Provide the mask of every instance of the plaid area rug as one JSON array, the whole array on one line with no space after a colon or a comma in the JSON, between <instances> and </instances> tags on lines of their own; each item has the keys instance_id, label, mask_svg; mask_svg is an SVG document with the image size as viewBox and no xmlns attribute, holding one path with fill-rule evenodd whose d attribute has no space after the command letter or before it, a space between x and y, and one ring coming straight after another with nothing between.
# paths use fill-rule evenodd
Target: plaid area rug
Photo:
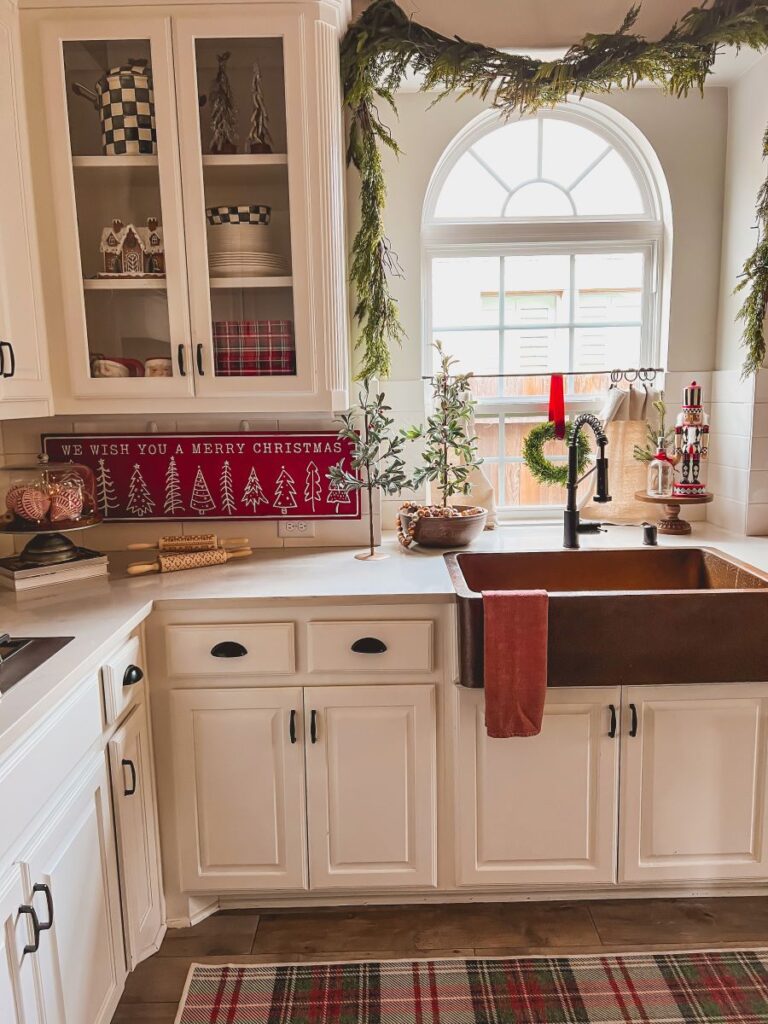
<instances>
[{"instance_id":1,"label":"plaid area rug","mask_svg":"<svg viewBox=\"0 0 768 1024\"><path fill-rule=\"evenodd\" d=\"M489 959L246 966L192 965L176 1024L626 1024L630 1022L661 1024L754 1024L768 1021L768 951L726 951L543 958Z\"/></svg>"}]
</instances>

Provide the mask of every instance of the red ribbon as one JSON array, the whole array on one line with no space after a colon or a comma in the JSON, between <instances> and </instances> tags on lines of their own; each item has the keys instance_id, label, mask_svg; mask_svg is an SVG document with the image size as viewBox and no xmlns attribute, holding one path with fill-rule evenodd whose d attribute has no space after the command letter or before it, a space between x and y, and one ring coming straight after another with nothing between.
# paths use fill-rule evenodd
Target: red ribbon
<instances>
[{"instance_id":1,"label":"red ribbon","mask_svg":"<svg viewBox=\"0 0 768 1024\"><path fill-rule=\"evenodd\" d=\"M554 422L555 426L555 435L557 439L565 439L565 412L564 389L564 380L562 374L553 374L551 377L548 416L549 421Z\"/></svg>"}]
</instances>

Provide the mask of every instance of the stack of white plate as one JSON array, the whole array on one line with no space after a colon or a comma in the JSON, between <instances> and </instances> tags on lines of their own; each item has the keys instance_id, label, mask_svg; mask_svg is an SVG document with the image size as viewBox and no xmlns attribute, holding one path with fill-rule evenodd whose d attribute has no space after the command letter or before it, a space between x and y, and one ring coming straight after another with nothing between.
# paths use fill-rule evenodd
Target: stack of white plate
<instances>
[{"instance_id":1,"label":"stack of white plate","mask_svg":"<svg viewBox=\"0 0 768 1024\"><path fill-rule=\"evenodd\" d=\"M279 254L266 252L234 252L230 253L212 252L208 256L210 273L212 277L251 277L286 276L290 274L290 268L287 260Z\"/></svg>"}]
</instances>

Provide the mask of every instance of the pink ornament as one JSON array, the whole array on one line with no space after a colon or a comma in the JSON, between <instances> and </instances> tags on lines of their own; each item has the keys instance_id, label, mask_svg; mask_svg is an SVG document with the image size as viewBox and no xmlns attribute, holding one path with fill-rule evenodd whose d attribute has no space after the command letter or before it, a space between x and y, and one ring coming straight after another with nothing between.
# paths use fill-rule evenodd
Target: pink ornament
<instances>
[{"instance_id":1,"label":"pink ornament","mask_svg":"<svg viewBox=\"0 0 768 1024\"><path fill-rule=\"evenodd\" d=\"M6 508L11 512L18 512L18 501L21 494L25 488L20 485L15 485L6 492L5 499Z\"/></svg>"},{"instance_id":2,"label":"pink ornament","mask_svg":"<svg viewBox=\"0 0 768 1024\"><path fill-rule=\"evenodd\" d=\"M51 504L51 500L48 495L33 487L24 487L16 499L16 513L26 519L35 522L41 522L46 516Z\"/></svg>"},{"instance_id":3,"label":"pink ornament","mask_svg":"<svg viewBox=\"0 0 768 1024\"><path fill-rule=\"evenodd\" d=\"M51 494L50 505L50 519L54 522L79 519L83 510L83 498L82 493L78 487L66 486Z\"/></svg>"}]
</instances>

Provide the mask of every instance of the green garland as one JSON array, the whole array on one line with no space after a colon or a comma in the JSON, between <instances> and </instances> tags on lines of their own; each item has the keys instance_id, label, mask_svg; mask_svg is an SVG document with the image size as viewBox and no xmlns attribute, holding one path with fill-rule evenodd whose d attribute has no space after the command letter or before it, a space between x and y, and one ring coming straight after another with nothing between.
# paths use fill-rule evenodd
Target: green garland
<instances>
[{"instance_id":1,"label":"green garland","mask_svg":"<svg viewBox=\"0 0 768 1024\"><path fill-rule=\"evenodd\" d=\"M735 294L748 288L748 293L737 315L744 323L743 344L747 351L743 371L745 378L757 372L763 365L766 353L766 344L764 330L764 323L768 301L768 178L758 193L756 211L759 224L760 236L755 250L747 259L743 267L742 278L734 290ZM763 158L768 157L768 129L763 136Z\"/></svg>"},{"instance_id":2,"label":"green garland","mask_svg":"<svg viewBox=\"0 0 768 1024\"><path fill-rule=\"evenodd\" d=\"M387 376L390 369L390 346L404 341L397 303L391 293L389 277L401 273L384 228L386 189L379 146L384 145L396 154L401 152L389 128L380 117L379 104L387 104L395 111L395 93L407 72L423 75L422 91L437 89L442 97L451 93L489 99L505 114L530 112L590 93L606 93L615 88L630 89L645 80L676 96L685 96L693 89L702 89L720 46L731 45L762 49L768 46L768 0L707 0L687 12L660 40L650 42L632 31L640 8L633 5L616 33L588 34L559 60L541 61L443 35L411 20L394 0L373 0L345 35L340 53L345 105L349 114L347 160L359 171L361 184L361 224L352 244L350 279L356 295L355 315L361 329L357 344L364 351L359 377ZM765 243L749 260L744 272L753 284L745 338L748 354L745 372L753 372L765 353L759 302L768 292L768 247Z\"/></svg>"},{"instance_id":3,"label":"green garland","mask_svg":"<svg viewBox=\"0 0 768 1024\"><path fill-rule=\"evenodd\" d=\"M566 486L568 474L567 464L554 464L543 453L543 445L555 438L555 422L549 421L536 426L525 437L522 444L522 453L524 461L533 476L540 484ZM579 477L586 471L590 452L589 442L580 430L577 440L578 457L577 466ZM566 427L565 445L571 441L573 424L568 423Z\"/></svg>"}]
</instances>

